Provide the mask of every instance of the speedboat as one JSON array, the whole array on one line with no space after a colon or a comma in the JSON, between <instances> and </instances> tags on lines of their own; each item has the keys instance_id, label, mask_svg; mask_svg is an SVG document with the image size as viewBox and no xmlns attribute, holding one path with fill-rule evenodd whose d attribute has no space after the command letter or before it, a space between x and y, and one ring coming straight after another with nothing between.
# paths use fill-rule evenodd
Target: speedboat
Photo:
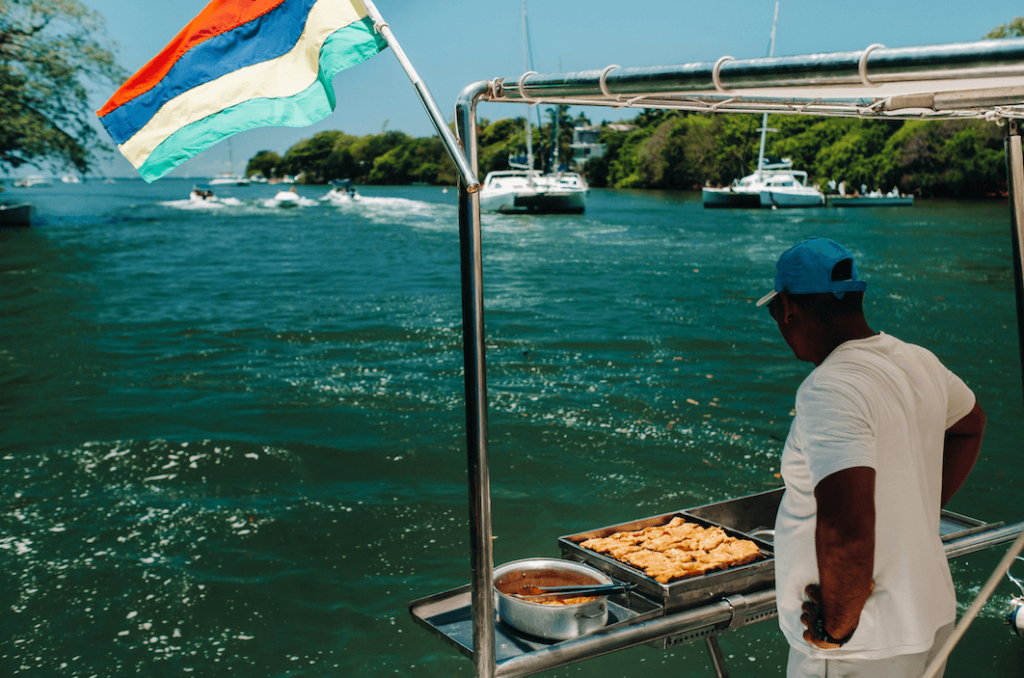
<instances>
[{"instance_id":1,"label":"speedboat","mask_svg":"<svg viewBox=\"0 0 1024 678\"><path fill-rule=\"evenodd\" d=\"M318 205L317 201L312 199L299 196L293 186L291 189L279 191L273 198L264 201L264 206L269 207L291 208L300 207L309 207Z\"/></svg>"},{"instance_id":2,"label":"speedboat","mask_svg":"<svg viewBox=\"0 0 1024 678\"><path fill-rule=\"evenodd\" d=\"M234 197L220 198L216 197L212 189L209 185L200 184L193 187L189 195L189 201L191 205L212 207L235 206L241 205L242 201Z\"/></svg>"},{"instance_id":3,"label":"speedboat","mask_svg":"<svg viewBox=\"0 0 1024 678\"><path fill-rule=\"evenodd\" d=\"M759 203L761 207L768 208L819 207L825 205L824 194L815 186L806 184L807 176L806 172L800 171L789 171L772 174L768 177L759 193Z\"/></svg>"},{"instance_id":4,"label":"speedboat","mask_svg":"<svg viewBox=\"0 0 1024 678\"><path fill-rule=\"evenodd\" d=\"M17 187L27 187L50 186L52 182L41 175L31 175L15 181L13 185Z\"/></svg>"},{"instance_id":5,"label":"speedboat","mask_svg":"<svg viewBox=\"0 0 1024 678\"><path fill-rule=\"evenodd\" d=\"M349 180L341 181L332 182L333 186L331 190L320 199L321 202L330 202L333 204L350 204L360 199L360 196L355 187Z\"/></svg>"}]
</instances>

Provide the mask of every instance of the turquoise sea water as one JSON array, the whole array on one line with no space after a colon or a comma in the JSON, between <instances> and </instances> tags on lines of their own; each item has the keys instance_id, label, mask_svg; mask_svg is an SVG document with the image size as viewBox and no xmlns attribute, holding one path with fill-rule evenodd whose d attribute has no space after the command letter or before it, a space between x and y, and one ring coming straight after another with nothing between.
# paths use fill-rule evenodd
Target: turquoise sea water
<instances>
[{"instance_id":1,"label":"turquoise sea water","mask_svg":"<svg viewBox=\"0 0 1024 678\"><path fill-rule=\"evenodd\" d=\"M262 207L273 187L221 188L246 204L217 210L184 209L188 180L9 188L4 197L31 197L40 215L32 229L0 231L0 603L0 675L117 678L131 676L473 676L473 664L410 620L408 601L467 583L469 567L456 194L436 188L363 187L361 204L287 211ZM771 285L774 260L789 245L812 234L837 238L853 251L868 282L868 318L874 328L929 347L976 390L990 420L978 468L949 508L986 520L1022 521L1019 463L1022 410L1007 205L924 201L911 208L786 211L705 211L696 194L593 191L586 215L574 217L484 217L484 250L495 562L558 554L557 536L772 488L796 388L810 367L793 359L765 311L752 305ZM947 676L1024 676L1024 644L1002 624L1014 586L1004 580L953 656ZM713 676L701 643L665 651L643 647L573 665L547 676ZM720 640L734 677L781 676L787 649L773 622L726 634ZM1002 547L952 561L961 607L965 609L1006 550ZM299 188L312 198L325 189Z\"/></svg>"}]
</instances>

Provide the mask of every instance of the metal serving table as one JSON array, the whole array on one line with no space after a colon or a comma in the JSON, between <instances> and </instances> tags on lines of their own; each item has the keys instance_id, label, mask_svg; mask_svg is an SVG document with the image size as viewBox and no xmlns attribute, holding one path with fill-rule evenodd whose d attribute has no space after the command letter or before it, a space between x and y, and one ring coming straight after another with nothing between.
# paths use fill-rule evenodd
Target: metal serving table
<instances>
[{"instance_id":1,"label":"metal serving table","mask_svg":"<svg viewBox=\"0 0 1024 678\"><path fill-rule=\"evenodd\" d=\"M773 576L765 576L765 563L770 564L773 574L773 560L770 556L761 566L751 584L736 594L727 585L728 593L722 593L710 588L700 592L699 601L681 609L672 601L643 589L608 597L609 621L607 626L595 633L570 640L548 642L523 635L496 619L494 655L497 677L524 676L643 644L665 649L703 639L707 644L713 669L718 677L727 675L717 640L717 635L777 617ZM467 585L413 601L409 605L409 611L416 622L441 638L468 657L474 658L471 585ZM774 521L784 488L769 491L673 512L695 517L769 543L773 537ZM939 530L949 559L1011 541L1024 529L1024 522L1008 526L1001 523L988 523L944 510ZM564 557L580 560L571 538L561 537L559 541ZM707 580L712 588L716 580L712 577ZM607 531L613 528L602 528L593 532ZM733 585L737 578L726 579Z\"/></svg>"}]
</instances>

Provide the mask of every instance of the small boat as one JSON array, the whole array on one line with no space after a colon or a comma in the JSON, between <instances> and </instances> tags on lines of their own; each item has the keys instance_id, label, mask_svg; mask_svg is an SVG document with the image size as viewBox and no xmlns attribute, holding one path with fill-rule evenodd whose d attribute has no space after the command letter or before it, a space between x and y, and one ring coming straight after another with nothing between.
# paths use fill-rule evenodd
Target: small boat
<instances>
[{"instance_id":1,"label":"small boat","mask_svg":"<svg viewBox=\"0 0 1024 678\"><path fill-rule=\"evenodd\" d=\"M760 207L768 208L820 207L825 205L825 196L816 186L806 184L807 176L806 172L798 171L792 171L788 173L781 173L770 176L764 184L759 194Z\"/></svg>"},{"instance_id":2,"label":"small boat","mask_svg":"<svg viewBox=\"0 0 1024 678\"><path fill-rule=\"evenodd\" d=\"M30 175L14 182L14 187L27 187L50 186L52 182L41 175Z\"/></svg>"},{"instance_id":3,"label":"small boat","mask_svg":"<svg viewBox=\"0 0 1024 678\"><path fill-rule=\"evenodd\" d=\"M232 206L238 206L242 204L241 200L231 197L223 198L219 198L215 196L211 186L207 184L197 184L193 188L189 195L189 202L194 205L215 207Z\"/></svg>"},{"instance_id":4,"label":"small boat","mask_svg":"<svg viewBox=\"0 0 1024 678\"><path fill-rule=\"evenodd\" d=\"M80 177L74 174L69 173L61 176L61 182L68 184L75 184L82 183Z\"/></svg>"},{"instance_id":5,"label":"small boat","mask_svg":"<svg viewBox=\"0 0 1024 678\"><path fill-rule=\"evenodd\" d=\"M309 207L319 205L318 201L312 199L299 196L293 185L289 190L280 191L272 198L264 201L264 206L269 207L293 208L298 207Z\"/></svg>"},{"instance_id":6,"label":"small boat","mask_svg":"<svg viewBox=\"0 0 1024 678\"><path fill-rule=\"evenodd\" d=\"M344 181L335 181L331 182L333 187L327 194L320 198L321 203L329 201L333 204L348 204L360 200L360 196L355 187L348 179Z\"/></svg>"},{"instance_id":7,"label":"small boat","mask_svg":"<svg viewBox=\"0 0 1024 678\"><path fill-rule=\"evenodd\" d=\"M827 198L829 204L834 207L860 207L883 206L912 206L914 203L914 195L901 195L897 191L883 195L879 193L878 195L872 194L864 196L851 196L829 195Z\"/></svg>"},{"instance_id":8,"label":"small boat","mask_svg":"<svg viewBox=\"0 0 1024 678\"><path fill-rule=\"evenodd\" d=\"M31 203L21 203L19 204L0 204L0 227L15 226L30 226L33 207Z\"/></svg>"}]
</instances>

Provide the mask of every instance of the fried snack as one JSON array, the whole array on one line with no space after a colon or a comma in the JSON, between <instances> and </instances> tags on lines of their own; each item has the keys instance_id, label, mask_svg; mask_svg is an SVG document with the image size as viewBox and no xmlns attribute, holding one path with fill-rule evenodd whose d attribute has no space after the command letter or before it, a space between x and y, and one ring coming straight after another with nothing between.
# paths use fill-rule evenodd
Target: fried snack
<instances>
[{"instance_id":1,"label":"fried snack","mask_svg":"<svg viewBox=\"0 0 1024 678\"><path fill-rule=\"evenodd\" d=\"M666 525L649 527L642 530L617 532L607 537L586 540L580 543L581 547L608 555L639 569L661 583L697 576L719 569L725 569L749 563L760 557L760 549L754 542L730 537L721 528L713 526L705 528L676 516Z\"/></svg>"}]
</instances>

